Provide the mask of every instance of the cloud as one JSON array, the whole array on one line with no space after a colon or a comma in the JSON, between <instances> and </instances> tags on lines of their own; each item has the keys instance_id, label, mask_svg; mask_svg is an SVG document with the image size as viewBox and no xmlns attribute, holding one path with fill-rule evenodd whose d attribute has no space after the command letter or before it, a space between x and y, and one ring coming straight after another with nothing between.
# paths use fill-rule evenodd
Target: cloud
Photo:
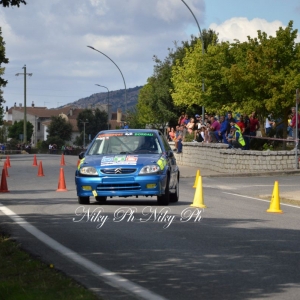
<instances>
[{"instance_id":1,"label":"cloud","mask_svg":"<svg viewBox=\"0 0 300 300\"><path fill-rule=\"evenodd\" d=\"M247 35L253 38L257 36L257 31L260 30L267 33L269 35L275 36L277 30L281 27L286 28L281 21L277 21L269 22L263 19L256 18L251 20L241 17L235 17L237 18L232 18L218 25L214 23L208 27L219 33L219 41L228 41L233 42L235 38L242 42L247 40Z\"/></svg>"},{"instance_id":2,"label":"cloud","mask_svg":"<svg viewBox=\"0 0 300 300\"><path fill-rule=\"evenodd\" d=\"M27 81L28 87L27 101L33 101L38 105L44 105L44 102L50 102L49 107L55 107L57 102L64 103L72 102L100 91L94 83L102 84L112 90L124 89L123 81L117 68L106 57L86 47L90 45L106 54L119 66L125 78L127 87L133 87L146 84L147 80L153 73L153 54L163 60L168 54L168 48L174 48L173 41L181 42L189 40L191 33L198 34L197 26L193 16L181 0L66 0L54 0L48 1L30 0L25 7L0 9L0 22L9 64L2 67L6 68L3 78L8 80L8 84L4 91L4 98L9 106L23 101L23 82L20 77L15 78L15 73L22 72L22 68L26 63L28 72L34 75ZM283 25L280 21L268 22L262 19L256 19L250 20L236 17L219 24L212 24L208 27L219 33L219 40L231 40L235 39L246 40L247 35L256 36L258 29L274 35L276 30ZM185 0L203 28L206 11L204 0Z\"/></svg>"}]
</instances>

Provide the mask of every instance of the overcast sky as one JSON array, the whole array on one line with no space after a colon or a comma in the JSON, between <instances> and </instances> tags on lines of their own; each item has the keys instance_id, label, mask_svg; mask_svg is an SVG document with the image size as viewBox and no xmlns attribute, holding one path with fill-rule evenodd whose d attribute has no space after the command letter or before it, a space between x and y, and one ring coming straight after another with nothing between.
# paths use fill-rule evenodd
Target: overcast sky
<instances>
[{"instance_id":1,"label":"overcast sky","mask_svg":"<svg viewBox=\"0 0 300 300\"><path fill-rule=\"evenodd\" d=\"M34 102L36 106L58 107L99 92L108 92L95 84L106 86L110 91L124 89L124 83L118 68L105 56L87 47L90 45L107 55L120 69L123 74L127 88L144 85L153 72L153 55L157 55L162 60L168 55L168 48L172 48L174 40L178 42L189 40L191 35L199 35L198 27L192 14L181 0L27 0L27 6L0 8L0 25L5 43L6 53L9 63L1 66L6 68L4 76L8 83L4 90L5 106L11 107L15 102L24 104L24 75L14 76L25 71L22 66L26 65L26 72L33 76L26 76L27 84L27 106ZM219 40L229 40L238 39L243 42L249 34L252 38L257 35L257 29L274 36L279 26L284 27L293 19L295 29L300 29L300 0L185 0L197 19L201 29L211 28L219 33Z\"/></svg>"}]
</instances>

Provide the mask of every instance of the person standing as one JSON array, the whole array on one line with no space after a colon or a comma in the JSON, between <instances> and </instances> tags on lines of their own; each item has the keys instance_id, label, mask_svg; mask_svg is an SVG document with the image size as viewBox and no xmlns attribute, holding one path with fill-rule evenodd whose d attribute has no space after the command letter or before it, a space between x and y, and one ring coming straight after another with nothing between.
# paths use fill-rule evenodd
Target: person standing
<instances>
[{"instance_id":1,"label":"person standing","mask_svg":"<svg viewBox=\"0 0 300 300\"><path fill-rule=\"evenodd\" d=\"M222 142L227 143L225 142L226 140L226 135L227 127L228 123L227 125L227 120L225 120L225 116L220 116L220 127L219 132L218 130L215 134L217 141L218 142Z\"/></svg>"},{"instance_id":2,"label":"person standing","mask_svg":"<svg viewBox=\"0 0 300 300\"><path fill-rule=\"evenodd\" d=\"M292 108L293 116L291 122L291 126L293 130L293 137L294 139L299 138L300 134L300 115L296 110L295 108ZM296 135L296 117L298 113L298 132Z\"/></svg>"},{"instance_id":3,"label":"person standing","mask_svg":"<svg viewBox=\"0 0 300 300\"><path fill-rule=\"evenodd\" d=\"M265 131L266 135L268 135L269 136L273 126L275 125L275 122L272 116L272 113L270 113L266 118L265 127Z\"/></svg>"},{"instance_id":4,"label":"person standing","mask_svg":"<svg viewBox=\"0 0 300 300\"><path fill-rule=\"evenodd\" d=\"M226 137L227 137L229 133L230 135L231 128L230 123L232 122L236 123L236 120L233 118L232 113L230 110L227 114L227 119L226 117L227 124ZM223 141L228 144L228 142L227 138Z\"/></svg>"},{"instance_id":5,"label":"person standing","mask_svg":"<svg viewBox=\"0 0 300 300\"><path fill-rule=\"evenodd\" d=\"M257 135L257 131L260 129L260 125L259 121L256 116L256 112L254 111L253 111L250 116L249 118L250 122L250 136L253 137L251 136L255 137Z\"/></svg>"},{"instance_id":6,"label":"person standing","mask_svg":"<svg viewBox=\"0 0 300 300\"><path fill-rule=\"evenodd\" d=\"M244 148L245 150L249 150L250 148L250 120L247 114L244 114L244 126L245 128L243 133L243 137L245 142L245 146Z\"/></svg>"},{"instance_id":7,"label":"person standing","mask_svg":"<svg viewBox=\"0 0 300 300\"><path fill-rule=\"evenodd\" d=\"M245 129L244 117L245 116L241 115L239 120L236 124L238 125L240 129L242 134L244 133Z\"/></svg>"}]
</instances>

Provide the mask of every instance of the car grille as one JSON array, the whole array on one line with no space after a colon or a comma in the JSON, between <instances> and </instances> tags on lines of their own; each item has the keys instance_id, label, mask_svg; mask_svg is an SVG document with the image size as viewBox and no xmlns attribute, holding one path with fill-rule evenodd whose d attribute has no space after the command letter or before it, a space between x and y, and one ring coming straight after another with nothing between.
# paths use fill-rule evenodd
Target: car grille
<instances>
[{"instance_id":1,"label":"car grille","mask_svg":"<svg viewBox=\"0 0 300 300\"><path fill-rule=\"evenodd\" d=\"M97 186L97 190L100 191L118 191L135 190L140 190L141 188L140 184L138 183L108 183L106 184L102 184Z\"/></svg>"},{"instance_id":2,"label":"car grille","mask_svg":"<svg viewBox=\"0 0 300 300\"><path fill-rule=\"evenodd\" d=\"M119 175L130 174L135 173L137 169L135 168L111 168L107 169L100 169L101 173L106 174L114 174Z\"/></svg>"}]
</instances>

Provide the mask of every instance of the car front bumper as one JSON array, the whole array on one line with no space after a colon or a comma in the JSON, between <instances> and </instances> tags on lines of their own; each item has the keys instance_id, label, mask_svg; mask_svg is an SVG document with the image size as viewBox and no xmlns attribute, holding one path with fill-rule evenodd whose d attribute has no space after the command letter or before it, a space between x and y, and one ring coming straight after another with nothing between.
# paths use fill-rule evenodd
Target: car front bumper
<instances>
[{"instance_id":1,"label":"car front bumper","mask_svg":"<svg viewBox=\"0 0 300 300\"><path fill-rule=\"evenodd\" d=\"M103 177L81 176L75 176L75 181L77 189L77 196L81 197L94 196L118 197L141 196L153 196L160 195L164 194L167 176L166 174L160 174L158 175L128 176Z\"/></svg>"}]
</instances>

